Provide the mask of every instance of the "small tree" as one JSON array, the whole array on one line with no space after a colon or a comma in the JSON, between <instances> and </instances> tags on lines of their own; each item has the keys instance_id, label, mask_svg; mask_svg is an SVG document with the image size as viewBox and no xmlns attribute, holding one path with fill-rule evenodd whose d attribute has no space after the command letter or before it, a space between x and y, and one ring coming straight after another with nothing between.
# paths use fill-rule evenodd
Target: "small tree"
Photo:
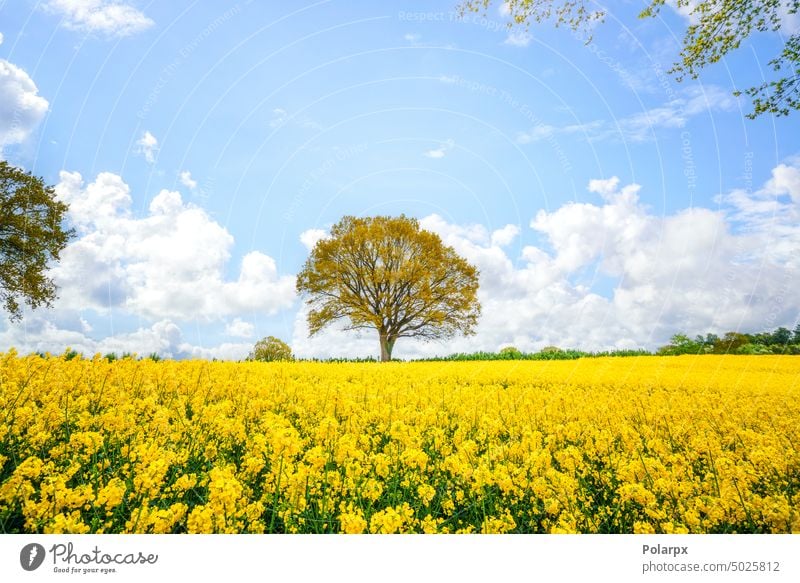
<instances>
[{"instance_id":1,"label":"small tree","mask_svg":"<svg viewBox=\"0 0 800 583\"><path fill-rule=\"evenodd\" d=\"M551 345L543 347L540 351L540 353L547 354L553 354L562 352L561 348L557 346L556 346Z\"/></svg>"},{"instance_id":2,"label":"small tree","mask_svg":"<svg viewBox=\"0 0 800 583\"><path fill-rule=\"evenodd\" d=\"M521 358L523 356L520 350L513 346L506 346L499 351L499 354L501 357L513 360Z\"/></svg>"},{"instance_id":3,"label":"small tree","mask_svg":"<svg viewBox=\"0 0 800 583\"><path fill-rule=\"evenodd\" d=\"M390 360L395 343L399 338L414 337L427 340L448 338L458 333L472 334L481 310L477 297L478 271L450 247L444 245L438 235L420 228L418 220L404 216L361 218L347 216L332 227L330 236L316 244L297 279L297 291L308 296L310 334L315 334L330 323L341 320L346 321L348 330L371 329L378 331L382 361Z\"/></svg>"},{"instance_id":4,"label":"small tree","mask_svg":"<svg viewBox=\"0 0 800 583\"><path fill-rule=\"evenodd\" d=\"M673 335L670 339L670 344L660 347L657 352L658 354L667 355L696 354L703 352L703 345L694 340L690 339L687 335L680 333Z\"/></svg>"},{"instance_id":5,"label":"small tree","mask_svg":"<svg viewBox=\"0 0 800 583\"><path fill-rule=\"evenodd\" d=\"M279 339L273 336L269 336L258 341L254 346L253 351L248 355L248 360L265 361L287 361L293 359L291 348L285 343Z\"/></svg>"},{"instance_id":6,"label":"small tree","mask_svg":"<svg viewBox=\"0 0 800 583\"><path fill-rule=\"evenodd\" d=\"M4 161L0 161L0 301L12 320L20 320L22 315L21 302L25 302L31 307L50 306L56 297L56 286L46 274L49 262L58 260L61 253L74 231L63 229L61 224L68 209L66 204L56 200L53 188L45 185L42 179L11 165Z\"/></svg>"}]
</instances>

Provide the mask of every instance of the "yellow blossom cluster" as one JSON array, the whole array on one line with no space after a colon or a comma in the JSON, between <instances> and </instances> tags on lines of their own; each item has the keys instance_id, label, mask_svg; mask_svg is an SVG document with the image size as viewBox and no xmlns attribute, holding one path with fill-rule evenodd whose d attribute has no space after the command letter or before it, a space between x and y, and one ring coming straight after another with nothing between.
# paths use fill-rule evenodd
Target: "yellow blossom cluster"
<instances>
[{"instance_id":1,"label":"yellow blossom cluster","mask_svg":"<svg viewBox=\"0 0 800 583\"><path fill-rule=\"evenodd\" d=\"M708 356L605 358L553 361L390 363L241 363L88 358L19 356L12 351L0 358L0 532L13 533L411 533L667 533L800 532L800 359L786 356Z\"/></svg>"}]
</instances>

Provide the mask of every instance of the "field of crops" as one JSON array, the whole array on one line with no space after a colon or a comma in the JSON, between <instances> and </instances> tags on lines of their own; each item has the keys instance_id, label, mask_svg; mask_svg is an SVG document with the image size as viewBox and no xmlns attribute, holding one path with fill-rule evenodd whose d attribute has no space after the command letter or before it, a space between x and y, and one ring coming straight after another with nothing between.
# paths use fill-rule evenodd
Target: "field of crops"
<instances>
[{"instance_id":1,"label":"field of crops","mask_svg":"<svg viewBox=\"0 0 800 583\"><path fill-rule=\"evenodd\" d=\"M106 532L472 533L655 532L663 533L800 532L800 357L707 356L610 358L528 362L360 363L255 363L187 362L23 357L0 353L0 532Z\"/></svg>"}]
</instances>

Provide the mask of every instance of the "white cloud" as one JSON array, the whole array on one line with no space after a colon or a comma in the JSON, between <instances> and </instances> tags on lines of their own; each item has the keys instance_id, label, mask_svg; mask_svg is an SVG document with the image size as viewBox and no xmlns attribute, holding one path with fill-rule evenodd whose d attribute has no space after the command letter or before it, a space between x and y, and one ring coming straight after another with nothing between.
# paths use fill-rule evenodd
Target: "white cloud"
<instances>
[{"instance_id":1,"label":"white cloud","mask_svg":"<svg viewBox=\"0 0 800 583\"><path fill-rule=\"evenodd\" d=\"M310 251L311 251L318 241L322 240L327 236L327 232L325 230L317 229L309 229L300 233L300 240L303 245Z\"/></svg>"},{"instance_id":2,"label":"white cloud","mask_svg":"<svg viewBox=\"0 0 800 583\"><path fill-rule=\"evenodd\" d=\"M446 156L446 150L441 147L435 149L427 150L424 155L429 158L436 159L440 159Z\"/></svg>"},{"instance_id":3,"label":"white cloud","mask_svg":"<svg viewBox=\"0 0 800 583\"><path fill-rule=\"evenodd\" d=\"M274 259L255 250L243 256L237 280L226 280L224 275L234 241L230 233L201 208L184 202L179 193L162 190L151 202L146 216L137 219L132 215L130 189L118 175L103 172L85 188L79 173L62 172L56 191L59 197L70 205L69 216L79 231L79 237L63 251L60 263L53 269L54 279L61 289L58 307L65 309L106 311L110 308L121 308L133 314L150 319L210 320L243 313L272 313L292 305L294 297L294 277L279 276Z\"/></svg>"},{"instance_id":4,"label":"white cloud","mask_svg":"<svg viewBox=\"0 0 800 583\"><path fill-rule=\"evenodd\" d=\"M515 31L510 31L508 35L503 44L504 44L516 47L525 47L529 46L532 41L532 35L525 31L517 30Z\"/></svg>"},{"instance_id":5,"label":"white cloud","mask_svg":"<svg viewBox=\"0 0 800 583\"><path fill-rule=\"evenodd\" d=\"M549 138L557 133L571 133L565 129L567 128L560 128L547 124L538 124L529 130L517 133L516 140L518 144L526 144Z\"/></svg>"},{"instance_id":6,"label":"white cloud","mask_svg":"<svg viewBox=\"0 0 800 583\"><path fill-rule=\"evenodd\" d=\"M796 12L792 13L790 10L789 3L781 3L778 9L778 13L780 18L780 32L787 35L793 35L800 32L800 15Z\"/></svg>"},{"instance_id":7,"label":"white cloud","mask_svg":"<svg viewBox=\"0 0 800 583\"><path fill-rule=\"evenodd\" d=\"M682 128L687 124L690 118L703 114L733 111L736 107L737 100L727 91L719 87L711 85L689 88L665 104L610 121L596 120L583 123L555 126L547 124L539 124L528 130L517 134L516 141L522 145L550 138L556 135L580 134L589 140L618 139L635 142L642 142L657 138L659 130Z\"/></svg>"},{"instance_id":8,"label":"white cloud","mask_svg":"<svg viewBox=\"0 0 800 583\"><path fill-rule=\"evenodd\" d=\"M252 338L255 332L255 328L253 324L245 321L240 318L235 318L233 321L228 323L225 329L225 335L243 338Z\"/></svg>"},{"instance_id":9,"label":"white cloud","mask_svg":"<svg viewBox=\"0 0 800 583\"><path fill-rule=\"evenodd\" d=\"M21 143L26 140L40 122L48 110L49 105L47 100L38 95L38 90L34 82L24 70L5 60L0 59L0 157L4 146Z\"/></svg>"},{"instance_id":10,"label":"white cloud","mask_svg":"<svg viewBox=\"0 0 800 583\"><path fill-rule=\"evenodd\" d=\"M698 115L716 111L733 111L736 107L736 99L728 91L716 86L701 86L689 88L680 96L663 105L624 118L619 121L619 128L609 128L609 134L619 133L626 140L640 142L655 138L655 131L662 128L683 128L690 118Z\"/></svg>"},{"instance_id":11,"label":"white cloud","mask_svg":"<svg viewBox=\"0 0 800 583\"><path fill-rule=\"evenodd\" d=\"M136 143L137 148L136 153L143 155L148 163L153 164L155 161L157 153L159 149L158 140L151 132L146 130Z\"/></svg>"},{"instance_id":12,"label":"white cloud","mask_svg":"<svg viewBox=\"0 0 800 583\"><path fill-rule=\"evenodd\" d=\"M800 15L791 12L791 8L792 2L780 2L777 7L777 12L779 20L779 31L784 34L790 35L795 34L800 30ZM683 18L689 25L696 25L700 23L700 18L701 14L694 12L697 6L703 3L703 0L690 0L687 4L679 5L677 0L667 0L666 3L672 10Z\"/></svg>"},{"instance_id":13,"label":"white cloud","mask_svg":"<svg viewBox=\"0 0 800 583\"><path fill-rule=\"evenodd\" d=\"M217 346L211 347L193 346L189 344L184 344L180 347L183 355L190 358L210 360L210 359L229 360L244 360L253 348L253 343L223 343Z\"/></svg>"},{"instance_id":14,"label":"white cloud","mask_svg":"<svg viewBox=\"0 0 800 583\"><path fill-rule=\"evenodd\" d=\"M416 45L419 41L421 39L421 35L420 35L416 33L407 33L403 36L404 40L413 45Z\"/></svg>"},{"instance_id":15,"label":"white cloud","mask_svg":"<svg viewBox=\"0 0 800 583\"><path fill-rule=\"evenodd\" d=\"M593 179L589 181L588 188L589 192L600 194L604 196L608 196L617 190L619 183L619 178L615 176L608 179Z\"/></svg>"},{"instance_id":16,"label":"white cloud","mask_svg":"<svg viewBox=\"0 0 800 583\"><path fill-rule=\"evenodd\" d=\"M690 24L699 24L699 16L694 13L696 7L701 4L701 0L692 0L687 3L683 3L679 4L677 0L667 0L666 4L682 17Z\"/></svg>"},{"instance_id":17,"label":"white cloud","mask_svg":"<svg viewBox=\"0 0 800 583\"><path fill-rule=\"evenodd\" d=\"M46 9L62 18L61 24L69 29L87 33L95 33L110 37L125 37L141 32L153 26L154 22L140 11L128 4L112 0L49 0L45 5Z\"/></svg>"},{"instance_id":18,"label":"white cloud","mask_svg":"<svg viewBox=\"0 0 800 583\"><path fill-rule=\"evenodd\" d=\"M115 353L119 356L125 353L137 354L141 357L156 353L163 358L191 358L237 360L245 358L252 348L252 343L225 343L209 347L199 346L186 342L178 325L168 319L160 320L147 327L141 327L127 333L115 334L95 340L87 335L92 330L83 328L83 320L77 319L54 322L40 314L27 315L23 323L7 324L5 330L0 331L0 346L16 348L20 353L47 352L54 354L62 354L68 347L89 357L95 354Z\"/></svg>"},{"instance_id":19,"label":"white cloud","mask_svg":"<svg viewBox=\"0 0 800 583\"><path fill-rule=\"evenodd\" d=\"M504 227L493 232L491 236L491 244L494 246L498 246L502 247L510 245L513 240L519 235L520 229L517 225L509 224Z\"/></svg>"},{"instance_id":20,"label":"white cloud","mask_svg":"<svg viewBox=\"0 0 800 583\"><path fill-rule=\"evenodd\" d=\"M524 132L519 132L516 137L517 144L526 144L546 139L550 139L559 134L564 135L575 134L579 134L588 139L595 139L597 135L608 135L607 126L605 122L598 120L589 122L558 127L551 125L541 123Z\"/></svg>"},{"instance_id":21,"label":"white cloud","mask_svg":"<svg viewBox=\"0 0 800 583\"><path fill-rule=\"evenodd\" d=\"M772 177L767 183L764 190L769 194L778 196L788 194L796 204L800 204L800 169L796 166L790 166L786 164L779 164L772 172Z\"/></svg>"},{"instance_id":22,"label":"white cloud","mask_svg":"<svg viewBox=\"0 0 800 583\"><path fill-rule=\"evenodd\" d=\"M544 240L540 246L526 245L517 258L500 246L507 238L495 236L509 227L489 233L482 225L454 225L434 214L421 220L422 227L434 231L480 270L480 294L483 310L476 336L429 344L403 339L396 346L397 357L406 357L478 350L495 350L507 344L531 351L549 344L594 350L614 348L655 347L666 342L672 334L760 330L794 326L800 307L800 296L791 292L800 285L800 205L794 197L799 192L800 162L776 166L772 178L753 194L738 190L720 199L723 211L696 207L666 215L654 214L639 199L639 185L620 186L618 178L591 181L591 190L603 196L601 203L569 203L553 211L539 211L529 225ZM312 356L379 354L376 335L329 330L314 338L306 338L305 308L297 314L293 344L297 355Z\"/></svg>"},{"instance_id":23,"label":"white cloud","mask_svg":"<svg viewBox=\"0 0 800 583\"><path fill-rule=\"evenodd\" d=\"M192 178L191 173L189 170L180 172L180 182L185 186L191 190L195 190L198 185L197 181Z\"/></svg>"},{"instance_id":24,"label":"white cloud","mask_svg":"<svg viewBox=\"0 0 800 583\"><path fill-rule=\"evenodd\" d=\"M448 151L450 151L454 146L454 141L451 139L446 140L448 141L442 143L438 148L430 149L424 152L425 156L432 159L440 159L445 157Z\"/></svg>"}]
</instances>

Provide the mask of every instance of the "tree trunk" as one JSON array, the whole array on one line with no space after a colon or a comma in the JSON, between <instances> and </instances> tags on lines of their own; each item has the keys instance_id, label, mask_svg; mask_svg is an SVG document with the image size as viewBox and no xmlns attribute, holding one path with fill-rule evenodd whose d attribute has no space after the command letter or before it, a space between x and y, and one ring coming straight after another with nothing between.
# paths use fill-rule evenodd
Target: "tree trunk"
<instances>
[{"instance_id":1,"label":"tree trunk","mask_svg":"<svg viewBox=\"0 0 800 583\"><path fill-rule=\"evenodd\" d=\"M380 333L381 359L382 362L386 362L391 360L391 355L396 338L393 337L386 334Z\"/></svg>"}]
</instances>

